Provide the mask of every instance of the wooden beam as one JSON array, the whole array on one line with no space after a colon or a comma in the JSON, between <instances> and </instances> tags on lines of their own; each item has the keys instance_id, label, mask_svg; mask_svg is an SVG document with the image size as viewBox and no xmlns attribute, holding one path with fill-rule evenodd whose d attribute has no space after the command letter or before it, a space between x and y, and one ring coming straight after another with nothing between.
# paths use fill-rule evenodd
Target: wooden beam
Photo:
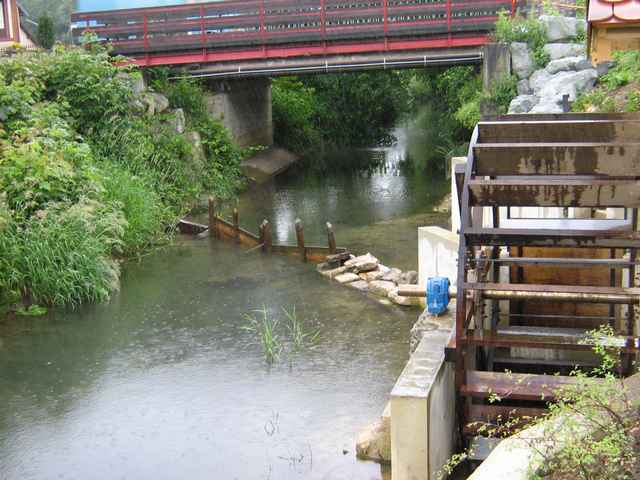
<instances>
[{"instance_id":1,"label":"wooden beam","mask_svg":"<svg viewBox=\"0 0 640 480\"><path fill-rule=\"evenodd\" d=\"M572 121L530 121L480 122L479 127L479 140L481 144L502 143L535 143L543 139L548 143L572 143L583 140L591 142L640 142L640 120L574 120Z\"/></svg>"},{"instance_id":2,"label":"wooden beam","mask_svg":"<svg viewBox=\"0 0 640 480\"><path fill-rule=\"evenodd\" d=\"M478 206L547 206L570 207L619 207L636 208L640 207L640 182L633 180L585 180L547 179L543 180L527 178L523 179L493 180L475 179L468 182L471 194L471 204Z\"/></svg>"},{"instance_id":3,"label":"wooden beam","mask_svg":"<svg viewBox=\"0 0 640 480\"><path fill-rule=\"evenodd\" d=\"M631 177L640 177L640 143L565 143L561 144L547 143L494 143L490 144L479 144L473 147L476 160L475 175L480 176L552 175L577 175Z\"/></svg>"}]
</instances>

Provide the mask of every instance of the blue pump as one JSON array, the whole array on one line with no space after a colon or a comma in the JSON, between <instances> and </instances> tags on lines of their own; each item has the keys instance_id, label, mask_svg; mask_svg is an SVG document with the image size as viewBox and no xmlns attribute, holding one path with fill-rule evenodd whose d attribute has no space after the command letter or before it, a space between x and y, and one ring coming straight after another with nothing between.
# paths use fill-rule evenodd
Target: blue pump
<instances>
[{"instance_id":1,"label":"blue pump","mask_svg":"<svg viewBox=\"0 0 640 480\"><path fill-rule=\"evenodd\" d=\"M428 312L433 315L438 316L446 312L450 300L449 295L449 289L450 283L448 278L441 277L428 278L426 295Z\"/></svg>"}]
</instances>

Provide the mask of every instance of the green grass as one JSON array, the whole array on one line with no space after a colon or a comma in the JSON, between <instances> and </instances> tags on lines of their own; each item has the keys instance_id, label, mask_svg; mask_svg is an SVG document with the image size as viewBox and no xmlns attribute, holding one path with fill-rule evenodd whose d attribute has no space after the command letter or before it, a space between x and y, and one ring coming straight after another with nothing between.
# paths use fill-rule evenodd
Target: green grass
<instances>
[{"instance_id":1,"label":"green grass","mask_svg":"<svg viewBox=\"0 0 640 480\"><path fill-rule=\"evenodd\" d=\"M262 347L266 362L272 364L278 361L283 350L283 346L276 330L279 323L278 319L270 316L265 305L262 308L245 315L246 324L241 328L256 335Z\"/></svg>"},{"instance_id":2,"label":"green grass","mask_svg":"<svg viewBox=\"0 0 640 480\"><path fill-rule=\"evenodd\" d=\"M296 352L302 350L303 348L316 342L320 334L320 329L312 330L308 329L308 328L304 321L298 317L295 305L288 311L284 306L282 309L286 319L286 325L293 347L293 351Z\"/></svg>"}]
</instances>

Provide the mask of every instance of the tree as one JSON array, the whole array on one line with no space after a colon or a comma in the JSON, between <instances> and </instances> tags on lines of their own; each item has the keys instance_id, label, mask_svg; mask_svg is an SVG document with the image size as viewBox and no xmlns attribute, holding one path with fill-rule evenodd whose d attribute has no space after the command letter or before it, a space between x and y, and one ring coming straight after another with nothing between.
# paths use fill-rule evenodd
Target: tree
<instances>
[{"instance_id":1,"label":"tree","mask_svg":"<svg viewBox=\"0 0 640 480\"><path fill-rule=\"evenodd\" d=\"M37 33L36 35L38 44L43 48L48 50L52 48L55 42L55 33L53 20L46 14L39 16Z\"/></svg>"}]
</instances>

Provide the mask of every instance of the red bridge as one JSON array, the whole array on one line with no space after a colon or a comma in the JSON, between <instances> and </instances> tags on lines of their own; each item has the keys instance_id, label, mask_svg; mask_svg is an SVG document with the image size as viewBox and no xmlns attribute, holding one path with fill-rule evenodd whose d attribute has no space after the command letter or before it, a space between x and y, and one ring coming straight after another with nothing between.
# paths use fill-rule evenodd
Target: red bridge
<instances>
[{"instance_id":1,"label":"red bridge","mask_svg":"<svg viewBox=\"0 0 640 480\"><path fill-rule=\"evenodd\" d=\"M184 65L213 76L270 75L295 72L384 67L399 68L434 63L460 63L481 62L480 47L487 43L500 11L513 12L526 2L522 0L224 0L186 5L76 13L72 16L74 38L78 39L87 30L96 33L101 40L111 42L116 53L132 57L139 66Z\"/></svg>"}]
</instances>

